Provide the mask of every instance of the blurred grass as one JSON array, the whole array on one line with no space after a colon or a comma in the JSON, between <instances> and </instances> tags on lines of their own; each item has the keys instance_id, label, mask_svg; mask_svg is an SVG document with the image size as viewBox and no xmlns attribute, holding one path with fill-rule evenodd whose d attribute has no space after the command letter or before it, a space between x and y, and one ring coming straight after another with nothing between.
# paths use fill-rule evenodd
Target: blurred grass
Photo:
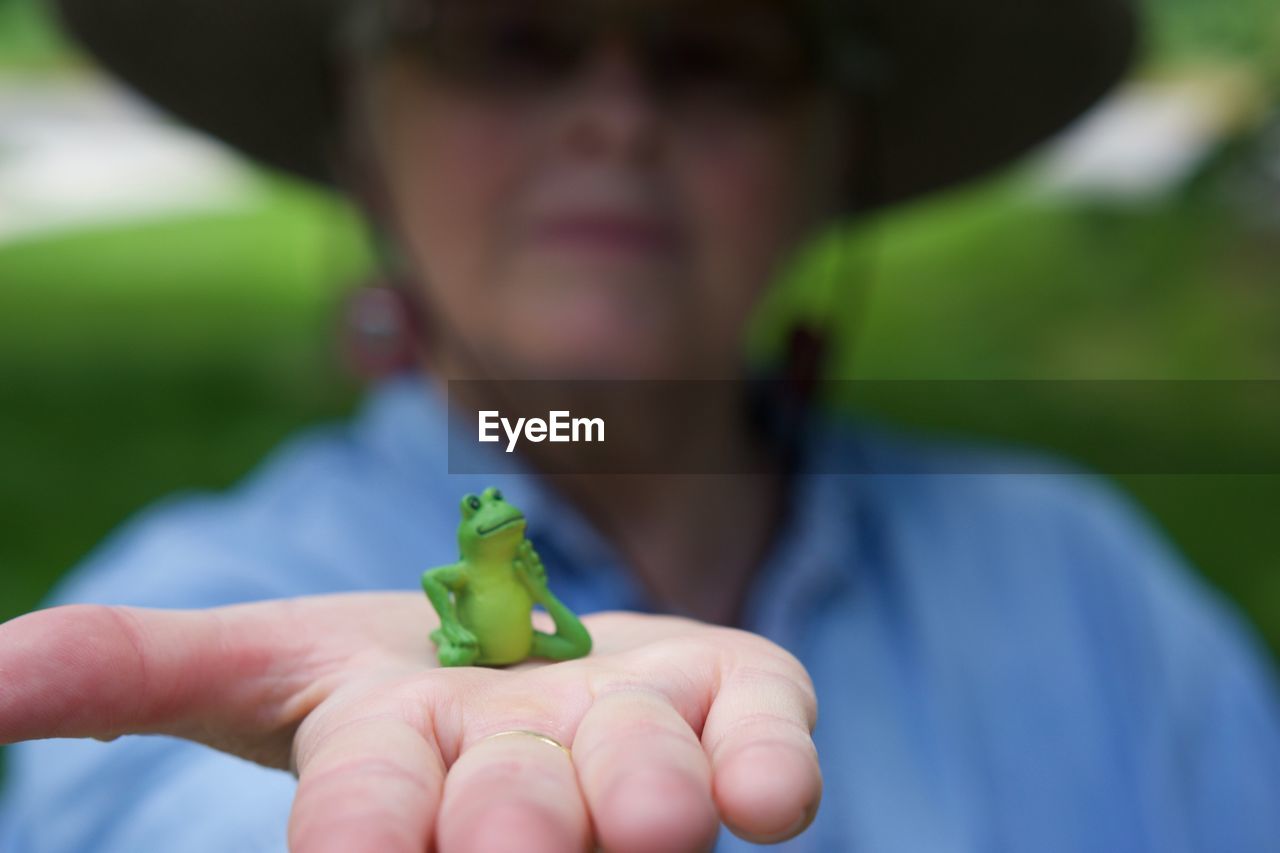
<instances>
[{"instance_id":1,"label":"blurred grass","mask_svg":"<svg viewBox=\"0 0 1280 853\"><path fill-rule=\"evenodd\" d=\"M159 496L179 489L228 486L287 433L305 423L346 412L355 391L342 375L329 347L338 292L332 285L362 265L362 250L342 212L306 193L279 188L264 207L243 213L137 224L0 247L0 519L0 620L32 608L53 580L128 515Z\"/></svg>"},{"instance_id":2,"label":"blurred grass","mask_svg":"<svg viewBox=\"0 0 1280 853\"><path fill-rule=\"evenodd\" d=\"M39 70L67 64L68 56L63 39L56 33L45 5L35 0L0 0L0 65L8 68L33 69Z\"/></svg>"}]
</instances>

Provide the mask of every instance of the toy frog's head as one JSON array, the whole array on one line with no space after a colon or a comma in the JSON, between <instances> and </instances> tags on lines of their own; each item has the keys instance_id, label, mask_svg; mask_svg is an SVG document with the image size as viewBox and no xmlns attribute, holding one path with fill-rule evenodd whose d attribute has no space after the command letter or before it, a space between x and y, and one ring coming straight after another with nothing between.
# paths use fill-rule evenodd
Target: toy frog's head
<instances>
[{"instance_id":1,"label":"toy frog's head","mask_svg":"<svg viewBox=\"0 0 1280 853\"><path fill-rule=\"evenodd\" d=\"M459 548L463 557L512 558L524 535L526 524L524 516L519 509L506 502L498 489L490 487L480 495L469 494L463 497L460 506L462 519L458 531Z\"/></svg>"}]
</instances>

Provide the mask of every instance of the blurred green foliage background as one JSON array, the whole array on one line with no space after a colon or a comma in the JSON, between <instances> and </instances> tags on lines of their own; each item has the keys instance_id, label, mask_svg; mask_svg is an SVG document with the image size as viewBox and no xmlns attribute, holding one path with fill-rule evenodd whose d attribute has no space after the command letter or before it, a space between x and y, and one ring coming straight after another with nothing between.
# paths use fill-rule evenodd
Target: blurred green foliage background
<instances>
[{"instance_id":1,"label":"blurred green foliage background","mask_svg":"<svg viewBox=\"0 0 1280 853\"><path fill-rule=\"evenodd\" d=\"M149 502L179 490L221 488L235 482L292 430L349 412L360 394L334 354L340 297L367 265L367 251L350 212L321 194L264 174L252 209L163 218L0 242L0 621L34 607L53 582L123 520ZM1266 108L1228 137L1204 166L1157 202L1045 201L1024 169L843 231L829 238L781 287L762 321L763 341L788 318L822 305L833 252L846 259L838 375L899 378L1280 378L1280 214L1230 191L1266 155ZM1280 477L1272 475L1125 476L1122 484L1148 507L1190 559L1253 618L1273 647L1280 650ZM1152 34L1144 75L1185 68L1231 68L1275 104L1280 13L1273 0L1167 0L1151 4ZM29 0L0 0L0 81L85 73ZM1139 441L1191 433L1213 455L1213 442L1240 444L1230 413L1205 411L1201 422L1130 423ZM886 416L988 429L991 412L885 412ZM1135 440L1105 425L1067 421L1060 429L1104 444ZM1017 412L1007 412L1003 435L1028 443L1053 445L1055 436L1024 428Z\"/></svg>"}]
</instances>

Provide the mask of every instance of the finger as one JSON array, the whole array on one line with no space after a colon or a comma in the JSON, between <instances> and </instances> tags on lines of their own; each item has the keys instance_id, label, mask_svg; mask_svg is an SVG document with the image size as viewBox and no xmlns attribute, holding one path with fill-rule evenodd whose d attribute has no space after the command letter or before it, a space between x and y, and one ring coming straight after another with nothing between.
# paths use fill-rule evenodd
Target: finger
<instances>
[{"instance_id":1,"label":"finger","mask_svg":"<svg viewBox=\"0 0 1280 853\"><path fill-rule=\"evenodd\" d=\"M380 717L345 723L318 738L315 743L300 747L297 760L299 783L289 823L289 848L296 853L362 853L420 853L427 849L433 830L445 773L440 756L417 729L400 718Z\"/></svg>"},{"instance_id":2,"label":"finger","mask_svg":"<svg viewBox=\"0 0 1280 853\"><path fill-rule=\"evenodd\" d=\"M449 771L440 810L438 837L440 850L450 853L473 851L519 850L526 853L586 850L590 839L589 821L570 758L563 749L532 736L512 733L480 740L465 748Z\"/></svg>"},{"instance_id":3,"label":"finger","mask_svg":"<svg viewBox=\"0 0 1280 853\"><path fill-rule=\"evenodd\" d=\"M711 774L708 759L689 724L662 695L647 690L629 689L610 692L599 697L583 717L574 736L573 755L582 789L589 806L599 844L612 853L629 853L633 851L686 851L711 849L719 829L719 819L711 794Z\"/></svg>"},{"instance_id":4,"label":"finger","mask_svg":"<svg viewBox=\"0 0 1280 853\"><path fill-rule=\"evenodd\" d=\"M420 602L400 596L372 595L323 597L243 605L199 611L173 611L97 605L72 605L37 611L0 625L0 743L51 737L93 737L106 739L129 733L164 733L187 737L275 767L288 767L289 732L324 695L328 675L349 664L352 648L372 642L402 642L409 613L425 609Z\"/></svg>"},{"instance_id":5,"label":"finger","mask_svg":"<svg viewBox=\"0 0 1280 853\"><path fill-rule=\"evenodd\" d=\"M726 672L703 729L702 744L712 764L714 797L724 821L736 835L758 843L773 843L795 836L811 823L821 798L822 780L817 754L811 735L817 719L817 701L811 682L798 662L781 661L737 665Z\"/></svg>"},{"instance_id":6,"label":"finger","mask_svg":"<svg viewBox=\"0 0 1280 853\"><path fill-rule=\"evenodd\" d=\"M258 630L232 608L220 611L165 611L89 605L76 605L36 611L0 627L0 743L47 737L112 737L129 732L177 732L186 726L205 721L249 724L262 734L285 724L284 701L302 687L286 662L300 652L299 644L272 630Z\"/></svg>"}]
</instances>

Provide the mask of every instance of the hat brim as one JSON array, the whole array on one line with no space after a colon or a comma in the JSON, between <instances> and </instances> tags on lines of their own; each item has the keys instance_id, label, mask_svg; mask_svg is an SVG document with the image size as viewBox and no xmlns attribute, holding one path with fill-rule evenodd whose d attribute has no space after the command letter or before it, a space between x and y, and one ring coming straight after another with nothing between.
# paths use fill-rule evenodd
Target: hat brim
<instances>
[{"instance_id":1,"label":"hat brim","mask_svg":"<svg viewBox=\"0 0 1280 853\"><path fill-rule=\"evenodd\" d=\"M877 87L859 97L859 113L870 125L860 153L866 166L851 204L863 209L901 201L973 178L1013 159L1070 123L1123 76L1135 48L1135 13L1125 0L858 0L857 19L883 62ZM335 89L331 66L337 25L355 0L53 0L66 28L110 71L181 121L209 133L263 163L323 184L332 184L330 147L334 141Z\"/></svg>"}]
</instances>

